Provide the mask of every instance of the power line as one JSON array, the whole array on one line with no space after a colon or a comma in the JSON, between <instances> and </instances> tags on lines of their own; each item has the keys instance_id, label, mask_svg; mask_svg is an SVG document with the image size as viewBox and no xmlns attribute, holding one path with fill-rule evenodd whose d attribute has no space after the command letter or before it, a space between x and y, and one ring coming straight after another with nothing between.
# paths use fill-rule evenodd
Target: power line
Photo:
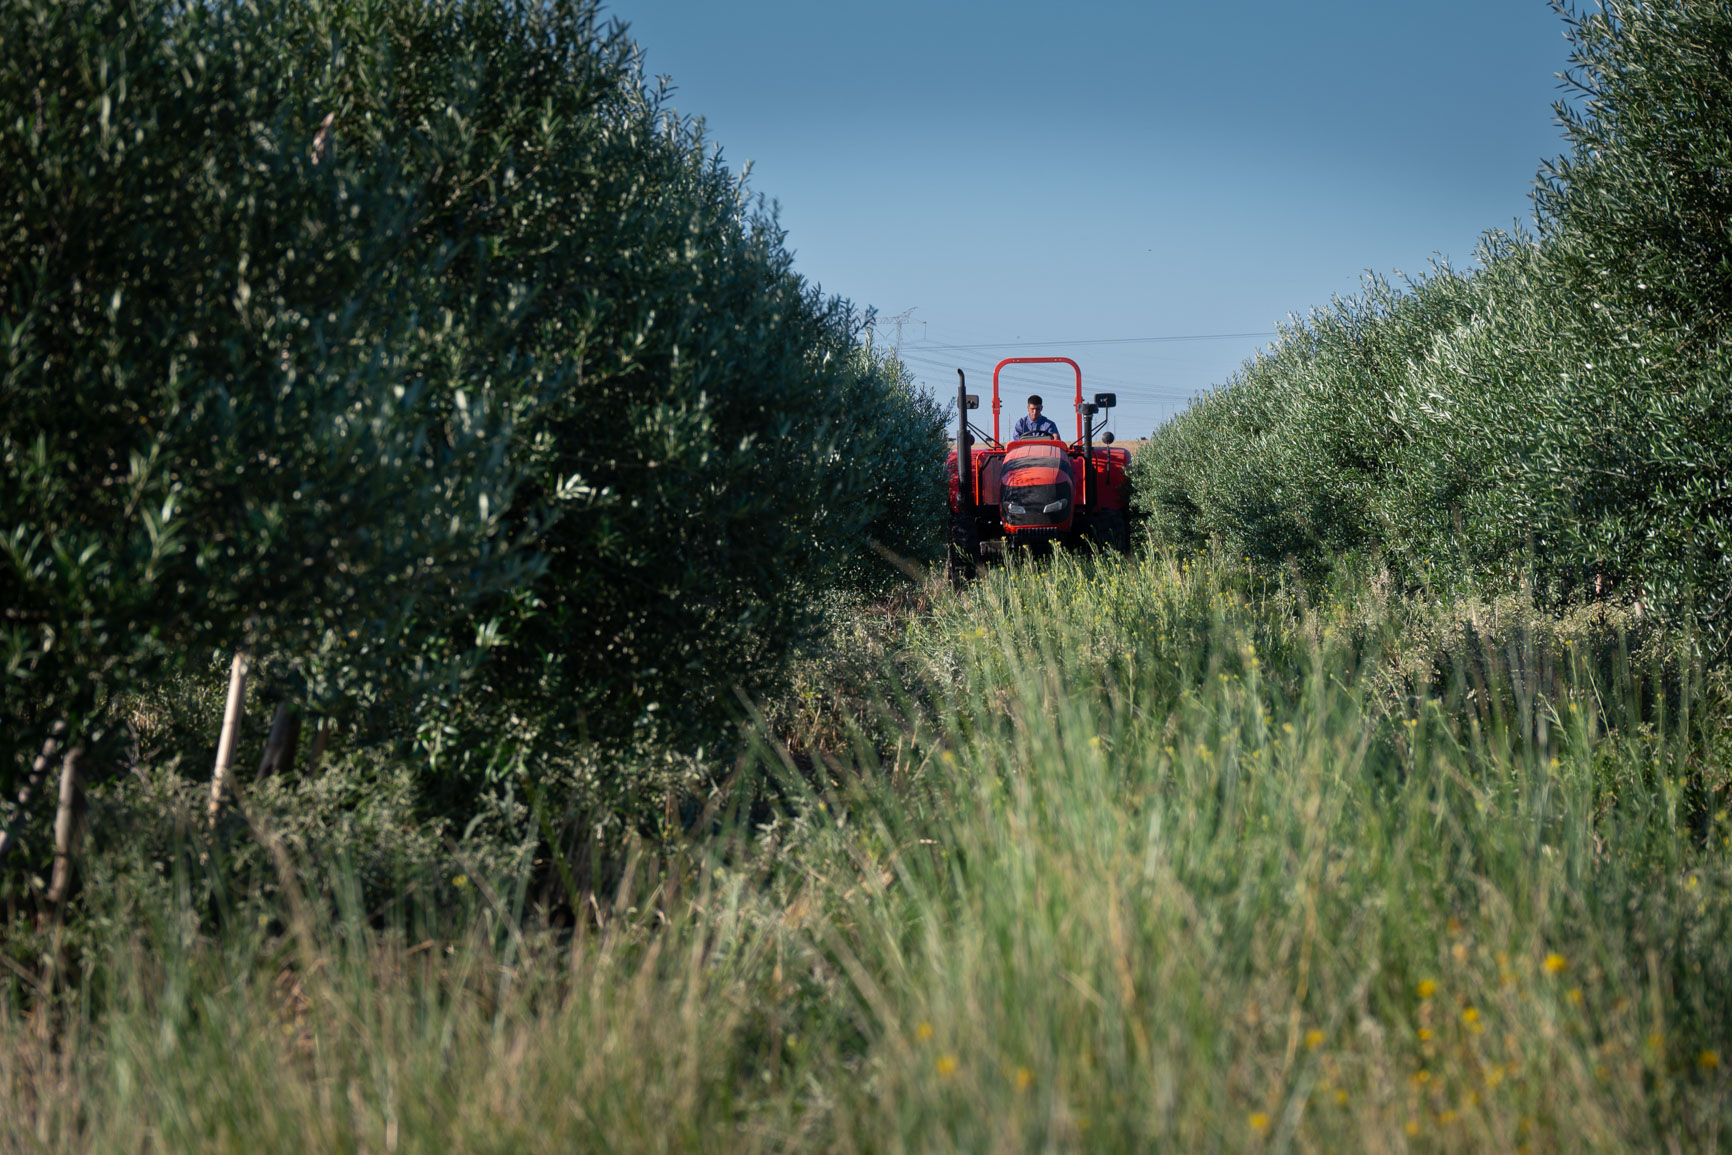
<instances>
[{"instance_id":1,"label":"power line","mask_svg":"<svg viewBox=\"0 0 1732 1155\"><path fill-rule=\"evenodd\" d=\"M1185 342L1237 339L1278 336L1276 331L1251 332L1092 339L995 342L975 344L936 344L921 342L917 347L924 350L975 350L1005 348L1080 346Z\"/></svg>"},{"instance_id":2,"label":"power line","mask_svg":"<svg viewBox=\"0 0 1732 1155\"><path fill-rule=\"evenodd\" d=\"M959 341L947 343L916 339L896 349L898 357L921 379L932 373L941 378L940 391L949 386L956 365L946 354L951 352L962 353L1044 347L1060 353L1064 346L1087 347L1181 343L1278 337L1278 331L1250 332L1168 335L1140 337L1079 339L1070 341ZM1127 401L1137 408L1177 411L1210 389L1206 388L1154 384L1135 369L1131 371L1139 380L1128 380L1116 374L1085 373L1085 386L1115 388L1121 394L1121 406ZM1025 366L1010 367L1004 382L1013 392L1036 383L1023 380Z\"/></svg>"},{"instance_id":3,"label":"power line","mask_svg":"<svg viewBox=\"0 0 1732 1155\"><path fill-rule=\"evenodd\" d=\"M1188 398L1195 391L1159 386L1146 381L1133 381L1114 375L1085 372L1085 386L1115 386L1120 390L1159 397ZM952 363L904 349L898 356L907 365L941 374L946 379L953 376L956 366ZM1031 378L1022 374L1010 374L1006 381L1021 383L1018 387L1031 383Z\"/></svg>"}]
</instances>

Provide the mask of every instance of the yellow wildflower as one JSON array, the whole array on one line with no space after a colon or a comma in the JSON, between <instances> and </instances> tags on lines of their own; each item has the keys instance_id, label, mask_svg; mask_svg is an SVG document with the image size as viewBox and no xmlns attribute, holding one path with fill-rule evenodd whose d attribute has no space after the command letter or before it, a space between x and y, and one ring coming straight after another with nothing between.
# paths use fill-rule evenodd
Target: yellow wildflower
<instances>
[{"instance_id":1,"label":"yellow wildflower","mask_svg":"<svg viewBox=\"0 0 1732 1155\"><path fill-rule=\"evenodd\" d=\"M947 1053L939 1056L936 1061L935 1066L938 1075L945 1078L952 1076L958 1068L958 1060L955 1055Z\"/></svg>"},{"instance_id":2,"label":"yellow wildflower","mask_svg":"<svg viewBox=\"0 0 1732 1155\"><path fill-rule=\"evenodd\" d=\"M1420 999L1429 999L1436 993L1437 985L1432 979L1424 979L1417 984L1416 991Z\"/></svg>"},{"instance_id":3,"label":"yellow wildflower","mask_svg":"<svg viewBox=\"0 0 1732 1155\"><path fill-rule=\"evenodd\" d=\"M922 1041L930 1040L933 1037L934 1031L932 1024L926 1021L922 1021L917 1025L915 1033L917 1038Z\"/></svg>"},{"instance_id":4,"label":"yellow wildflower","mask_svg":"<svg viewBox=\"0 0 1732 1155\"><path fill-rule=\"evenodd\" d=\"M1720 1059L1716 1051L1709 1049L1703 1049L1697 1056L1697 1065L1704 1070L1714 1070L1720 1065Z\"/></svg>"},{"instance_id":5,"label":"yellow wildflower","mask_svg":"<svg viewBox=\"0 0 1732 1155\"><path fill-rule=\"evenodd\" d=\"M1569 990L1566 995L1566 1000L1573 1005L1580 1005L1583 1001L1583 993L1580 987L1576 987Z\"/></svg>"},{"instance_id":6,"label":"yellow wildflower","mask_svg":"<svg viewBox=\"0 0 1732 1155\"><path fill-rule=\"evenodd\" d=\"M1337 1105L1346 1105L1349 1099L1348 1092L1344 1089L1337 1089L1334 1093L1334 1100Z\"/></svg>"},{"instance_id":7,"label":"yellow wildflower","mask_svg":"<svg viewBox=\"0 0 1732 1155\"><path fill-rule=\"evenodd\" d=\"M1019 1091L1026 1091L1032 1086L1035 1078L1033 1071L1026 1067L1017 1067L1014 1076L1016 1086Z\"/></svg>"},{"instance_id":8,"label":"yellow wildflower","mask_svg":"<svg viewBox=\"0 0 1732 1155\"><path fill-rule=\"evenodd\" d=\"M1434 1033L1428 1028L1422 1028L1417 1031L1418 1038L1422 1041L1428 1041L1432 1039Z\"/></svg>"},{"instance_id":9,"label":"yellow wildflower","mask_svg":"<svg viewBox=\"0 0 1732 1155\"><path fill-rule=\"evenodd\" d=\"M1547 955L1543 964L1543 969L1547 974L1556 975L1567 969L1568 963L1564 956L1554 952Z\"/></svg>"},{"instance_id":10,"label":"yellow wildflower","mask_svg":"<svg viewBox=\"0 0 1732 1155\"><path fill-rule=\"evenodd\" d=\"M1248 1124L1253 1131L1259 1134L1266 1133L1269 1128L1270 1122L1269 1116L1262 1112L1256 1112L1249 1115Z\"/></svg>"},{"instance_id":11,"label":"yellow wildflower","mask_svg":"<svg viewBox=\"0 0 1732 1155\"><path fill-rule=\"evenodd\" d=\"M1462 1011L1461 1018L1464 1023L1470 1025L1475 1024L1480 1019L1480 1014L1476 1007L1468 1006Z\"/></svg>"},{"instance_id":12,"label":"yellow wildflower","mask_svg":"<svg viewBox=\"0 0 1732 1155\"><path fill-rule=\"evenodd\" d=\"M1304 1042L1308 1050L1314 1050L1321 1046L1325 1040L1325 1035L1321 1030L1313 1029L1306 1033Z\"/></svg>"}]
</instances>

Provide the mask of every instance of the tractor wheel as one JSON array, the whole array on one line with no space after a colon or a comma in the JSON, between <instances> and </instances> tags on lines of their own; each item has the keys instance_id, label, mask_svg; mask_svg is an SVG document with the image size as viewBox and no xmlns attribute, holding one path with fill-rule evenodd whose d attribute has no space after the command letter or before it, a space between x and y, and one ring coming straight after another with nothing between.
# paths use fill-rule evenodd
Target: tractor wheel
<instances>
[{"instance_id":1,"label":"tractor wheel","mask_svg":"<svg viewBox=\"0 0 1732 1155\"><path fill-rule=\"evenodd\" d=\"M1096 513L1091 523L1091 537L1098 548L1112 550L1121 554L1129 553L1129 532L1124 512L1119 510L1104 510Z\"/></svg>"},{"instance_id":2,"label":"tractor wheel","mask_svg":"<svg viewBox=\"0 0 1732 1155\"><path fill-rule=\"evenodd\" d=\"M979 544L973 518L965 515L953 515L951 519L947 557L947 572L953 586L960 587L975 577L980 553Z\"/></svg>"}]
</instances>

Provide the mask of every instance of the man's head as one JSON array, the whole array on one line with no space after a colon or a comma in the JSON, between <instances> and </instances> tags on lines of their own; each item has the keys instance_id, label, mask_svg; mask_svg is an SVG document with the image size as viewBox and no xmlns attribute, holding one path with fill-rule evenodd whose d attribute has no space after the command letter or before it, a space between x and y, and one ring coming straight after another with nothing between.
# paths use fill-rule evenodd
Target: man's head
<instances>
[{"instance_id":1,"label":"man's head","mask_svg":"<svg viewBox=\"0 0 1732 1155\"><path fill-rule=\"evenodd\" d=\"M1043 400L1040 395L1030 395L1027 400L1028 415L1031 420L1037 419L1041 416L1043 407Z\"/></svg>"}]
</instances>

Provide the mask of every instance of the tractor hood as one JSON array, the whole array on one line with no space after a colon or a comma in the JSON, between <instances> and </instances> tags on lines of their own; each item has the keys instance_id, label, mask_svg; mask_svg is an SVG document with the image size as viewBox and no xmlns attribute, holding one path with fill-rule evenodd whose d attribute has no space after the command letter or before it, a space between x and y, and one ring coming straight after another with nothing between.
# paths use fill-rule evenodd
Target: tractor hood
<instances>
[{"instance_id":1,"label":"tractor hood","mask_svg":"<svg viewBox=\"0 0 1732 1155\"><path fill-rule=\"evenodd\" d=\"M1074 513L1074 487L1071 461L1062 443L1055 441L1013 442L1005 455L1001 478L1001 518L1006 530L1013 532L1022 529L1042 528L1064 530L1070 527Z\"/></svg>"}]
</instances>

